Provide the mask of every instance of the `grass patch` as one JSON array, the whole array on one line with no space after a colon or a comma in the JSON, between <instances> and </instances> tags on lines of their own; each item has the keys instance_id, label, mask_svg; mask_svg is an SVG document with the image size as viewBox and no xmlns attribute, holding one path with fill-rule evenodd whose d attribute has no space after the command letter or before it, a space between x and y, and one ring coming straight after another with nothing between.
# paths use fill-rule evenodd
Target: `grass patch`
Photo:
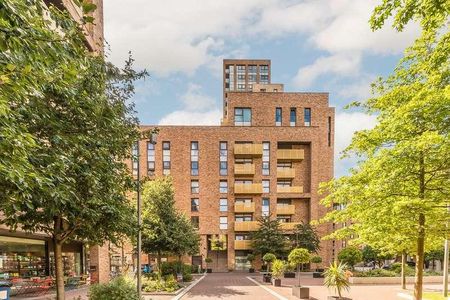
<instances>
[{"instance_id":1,"label":"grass patch","mask_svg":"<svg viewBox=\"0 0 450 300\"><path fill-rule=\"evenodd\" d=\"M442 295L442 293L432 292L427 292L423 293L423 298L429 300L446 300L449 298L444 298Z\"/></svg>"}]
</instances>

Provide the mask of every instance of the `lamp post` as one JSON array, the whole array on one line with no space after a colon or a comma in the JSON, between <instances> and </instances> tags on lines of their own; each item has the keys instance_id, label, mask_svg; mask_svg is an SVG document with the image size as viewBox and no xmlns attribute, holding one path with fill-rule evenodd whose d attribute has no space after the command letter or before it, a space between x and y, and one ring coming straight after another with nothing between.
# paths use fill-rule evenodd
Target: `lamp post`
<instances>
[{"instance_id":1,"label":"lamp post","mask_svg":"<svg viewBox=\"0 0 450 300\"><path fill-rule=\"evenodd\" d=\"M443 295L445 298L448 297L448 282L449 262L449 248L448 229L449 225L447 221L446 228L446 236L444 244L444 256L443 275ZM450 213L450 206L447 206L447 209Z\"/></svg>"},{"instance_id":2,"label":"lamp post","mask_svg":"<svg viewBox=\"0 0 450 300\"><path fill-rule=\"evenodd\" d=\"M137 141L137 158L136 156L137 162L137 207L138 227L137 246L137 289L139 300L142 296L142 292L141 271L141 257L142 239L141 227L142 225L141 208L141 204L140 181L140 152L139 141Z\"/></svg>"}]
</instances>

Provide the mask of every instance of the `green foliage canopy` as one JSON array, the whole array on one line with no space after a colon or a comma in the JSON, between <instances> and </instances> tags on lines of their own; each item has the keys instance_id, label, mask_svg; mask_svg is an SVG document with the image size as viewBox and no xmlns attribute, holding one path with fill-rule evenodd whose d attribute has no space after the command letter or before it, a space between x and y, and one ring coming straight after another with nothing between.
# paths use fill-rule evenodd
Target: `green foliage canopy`
<instances>
[{"instance_id":1,"label":"green foliage canopy","mask_svg":"<svg viewBox=\"0 0 450 300\"><path fill-rule=\"evenodd\" d=\"M338 257L339 261L348 265L353 269L355 265L363 260L363 256L361 250L356 247L352 246L350 246L343 249L338 253Z\"/></svg>"},{"instance_id":2,"label":"green foliage canopy","mask_svg":"<svg viewBox=\"0 0 450 300\"><path fill-rule=\"evenodd\" d=\"M285 254L287 246L287 240L280 228L279 220L272 220L268 217L263 217L259 219L259 229L251 234L252 246L256 253L263 255L270 252L278 256L282 256Z\"/></svg>"}]
</instances>

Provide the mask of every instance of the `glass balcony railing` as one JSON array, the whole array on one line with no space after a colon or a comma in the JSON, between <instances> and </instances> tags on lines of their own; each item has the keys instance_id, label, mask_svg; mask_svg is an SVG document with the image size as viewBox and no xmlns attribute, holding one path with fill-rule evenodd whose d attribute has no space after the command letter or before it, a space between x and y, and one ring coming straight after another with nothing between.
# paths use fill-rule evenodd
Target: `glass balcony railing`
<instances>
[{"instance_id":1,"label":"glass balcony railing","mask_svg":"<svg viewBox=\"0 0 450 300\"><path fill-rule=\"evenodd\" d=\"M242 183L240 184L238 183L234 185L234 193L237 194L262 194L263 191L261 183L251 183L245 184L247 183Z\"/></svg>"},{"instance_id":2,"label":"glass balcony railing","mask_svg":"<svg viewBox=\"0 0 450 300\"><path fill-rule=\"evenodd\" d=\"M262 156L263 148L262 149L262 144L235 144L234 147L234 155L237 156L250 156L255 157Z\"/></svg>"},{"instance_id":3,"label":"glass balcony railing","mask_svg":"<svg viewBox=\"0 0 450 300\"><path fill-rule=\"evenodd\" d=\"M277 215L291 215L295 214L295 205L277 205L276 211Z\"/></svg>"},{"instance_id":4,"label":"glass balcony railing","mask_svg":"<svg viewBox=\"0 0 450 300\"><path fill-rule=\"evenodd\" d=\"M295 169L291 168L277 168L277 178L294 178L295 176Z\"/></svg>"},{"instance_id":5,"label":"glass balcony railing","mask_svg":"<svg viewBox=\"0 0 450 300\"><path fill-rule=\"evenodd\" d=\"M240 221L242 222L236 221L234 224L234 230L237 231L255 231L258 229L259 225L257 221Z\"/></svg>"},{"instance_id":6,"label":"glass balcony railing","mask_svg":"<svg viewBox=\"0 0 450 300\"><path fill-rule=\"evenodd\" d=\"M255 173L255 165L253 164L235 164L234 167L234 174L238 176L241 175L254 175Z\"/></svg>"},{"instance_id":7,"label":"glass balcony railing","mask_svg":"<svg viewBox=\"0 0 450 300\"><path fill-rule=\"evenodd\" d=\"M248 203L248 202L246 203L235 203L234 208L234 212L237 213L254 213L255 211L255 203L253 202Z\"/></svg>"},{"instance_id":8,"label":"glass balcony railing","mask_svg":"<svg viewBox=\"0 0 450 300\"><path fill-rule=\"evenodd\" d=\"M303 187L301 186L277 186L277 193L303 193Z\"/></svg>"},{"instance_id":9,"label":"glass balcony railing","mask_svg":"<svg viewBox=\"0 0 450 300\"><path fill-rule=\"evenodd\" d=\"M304 150L300 149L278 149L277 152L277 159L279 160L290 161L294 161L303 160L304 158Z\"/></svg>"}]
</instances>

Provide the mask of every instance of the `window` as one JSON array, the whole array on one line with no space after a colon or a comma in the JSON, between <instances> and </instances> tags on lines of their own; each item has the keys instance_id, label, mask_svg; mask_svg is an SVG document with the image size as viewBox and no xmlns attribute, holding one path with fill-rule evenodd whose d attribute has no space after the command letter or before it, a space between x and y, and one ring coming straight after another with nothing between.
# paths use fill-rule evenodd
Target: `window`
<instances>
[{"instance_id":1,"label":"window","mask_svg":"<svg viewBox=\"0 0 450 300\"><path fill-rule=\"evenodd\" d=\"M251 221L253 220L252 215L235 215L235 221L238 222L246 222Z\"/></svg>"},{"instance_id":2,"label":"window","mask_svg":"<svg viewBox=\"0 0 450 300\"><path fill-rule=\"evenodd\" d=\"M199 193L199 181L197 180L191 180L191 193Z\"/></svg>"},{"instance_id":3,"label":"window","mask_svg":"<svg viewBox=\"0 0 450 300\"><path fill-rule=\"evenodd\" d=\"M132 174L135 176L139 175L138 174L138 166L139 168L138 159L139 159L138 154L138 143L134 143L132 149Z\"/></svg>"},{"instance_id":4,"label":"window","mask_svg":"<svg viewBox=\"0 0 450 300\"><path fill-rule=\"evenodd\" d=\"M192 216L191 218L191 222L194 228L198 229L199 227L199 217L197 216Z\"/></svg>"},{"instance_id":5,"label":"window","mask_svg":"<svg viewBox=\"0 0 450 300\"><path fill-rule=\"evenodd\" d=\"M226 230L228 227L227 217L219 217L219 229L224 230Z\"/></svg>"},{"instance_id":6,"label":"window","mask_svg":"<svg viewBox=\"0 0 450 300\"><path fill-rule=\"evenodd\" d=\"M304 125L307 126L311 126L311 108L305 108L304 111Z\"/></svg>"},{"instance_id":7,"label":"window","mask_svg":"<svg viewBox=\"0 0 450 300\"><path fill-rule=\"evenodd\" d=\"M269 66L267 65L261 65L260 68L260 83L266 84L269 83Z\"/></svg>"},{"instance_id":8,"label":"window","mask_svg":"<svg viewBox=\"0 0 450 300\"><path fill-rule=\"evenodd\" d=\"M289 180L278 180L277 183L277 187L290 187L292 184L293 183Z\"/></svg>"},{"instance_id":9,"label":"window","mask_svg":"<svg viewBox=\"0 0 450 300\"><path fill-rule=\"evenodd\" d=\"M245 89L245 84L241 83L238 83L237 86L237 90L240 91L244 91Z\"/></svg>"},{"instance_id":10,"label":"window","mask_svg":"<svg viewBox=\"0 0 450 300\"><path fill-rule=\"evenodd\" d=\"M219 150L220 172L219 170L220 175L224 176L227 175L227 148L228 150L227 144L228 146L227 142L220 142L219 145Z\"/></svg>"},{"instance_id":11,"label":"window","mask_svg":"<svg viewBox=\"0 0 450 300\"><path fill-rule=\"evenodd\" d=\"M227 212L228 210L228 202L226 198L221 198L219 202L219 211L222 212Z\"/></svg>"},{"instance_id":12,"label":"window","mask_svg":"<svg viewBox=\"0 0 450 300\"><path fill-rule=\"evenodd\" d=\"M191 142L191 175L196 176L198 175L199 169L199 161L198 163L199 157L199 147L198 142Z\"/></svg>"},{"instance_id":13,"label":"window","mask_svg":"<svg viewBox=\"0 0 450 300\"><path fill-rule=\"evenodd\" d=\"M251 236L250 235L246 235L238 234L236 235L235 236L235 240L251 240Z\"/></svg>"},{"instance_id":14,"label":"window","mask_svg":"<svg viewBox=\"0 0 450 300\"><path fill-rule=\"evenodd\" d=\"M170 157L170 142L166 142L168 141L162 143L163 155L163 174L165 175L169 175L170 173L171 166Z\"/></svg>"},{"instance_id":15,"label":"window","mask_svg":"<svg viewBox=\"0 0 450 300\"><path fill-rule=\"evenodd\" d=\"M223 176L227 175L227 162L220 162L220 175Z\"/></svg>"},{"instance_id":16,"label":"window","mask_svg":"<svg viewBox=\"0 0 450 300\"><path fill-rule=\"evenodd\" d=\"M235 125L238 126L251 126L251 109L249 108L235 108Z\"/></svg>"},{"instance_id":17,"label":"window","mask_svg":"<svg viewBox=\"0 0 450 300\"><path fill-rule=\"evenodd\" d=\"M154 175L155 169L155 144L151 142L147 142L147 172L149 176Z\"/></svg>"},{"instance_id":18,"label":"window","mask_svg":"<svg viewBox=\"0 0 450 300\"><path fill-rule=\"evenodd\" d=\"M219 192L222 193L228 193L228 182L226 180L222 180L220 181Z\"/></svg>"},{"instance_id":19,"label":"window","mask_svg":"<svg viewBox=\"0 0 450 300\"><path fill-rule=\"evenodd\" d=\"M279 216L281 215L277 216L277 220L281 223L290 223L291 221L291 217L289 216Z\"/></svg>"},{"instance_id":20,"label":"window","mask_svg":"<svg viewBox=\"0 0 450 300\"><path fill-rule=\"evenodd\" d=\"M296 126L296 108L291 108L290 111L290 126Z\"/></svg>"},{"instance_id":21,"label":"window","mask_svg":"<svg viewBox=\"0 0 450 300\"><path fill-rule=\"evenodd\" d=\"M331 117L328 117L328 145L330 148L331 144L331 131L332 127L330 126L332 126L331 121Z\"/></svg>"},{"instance_id":22,"label":"window","mask_svg":"<svg viewBox=\"0 0 450 300\"><path fill-rule=\"evenodd\" d=\"M268 198L263 198L262 201L262 216L269 216L270 214L270 199Z\"/></svg>"},{"instance_id":23,"label":"window","mask_svg":"<svg viewBox=\"0 0 450 300\"><path fill-rule=\"evenodd\" d=\"M262 164L262 175L270 175L270 143L268 142L263 142L262 145L263 145Z\"/></svg>"},{"instance_id":24,"label":"window","mask_svg":"<svg viewBox=\"0 0 450 300\"><path fill-rule=\"evenodd\" d=\"M262 180L263 193L270 193L270 181L268 180Z\"/></svg>"},{"instance_id":25,"label":"window","mask_svg":"<svg viewBox=\"0 0 450 300\"><path fill-rule=\"evenodd\" d=\"M278 107L277 106L275 113L275 120L276 126L281 126L282 124L282 108Z\"/></svg>"},{"instance_id":26,"label":"window","mask_svg":"<svg viewBox=\"0 0 450 300\"><path fill-rule=\"evenodd\" d=\"M191 210L192 212L196 212L199 211L199 200L198 198L195 198L191 199Z\"/></svg>"}]
</instances>

